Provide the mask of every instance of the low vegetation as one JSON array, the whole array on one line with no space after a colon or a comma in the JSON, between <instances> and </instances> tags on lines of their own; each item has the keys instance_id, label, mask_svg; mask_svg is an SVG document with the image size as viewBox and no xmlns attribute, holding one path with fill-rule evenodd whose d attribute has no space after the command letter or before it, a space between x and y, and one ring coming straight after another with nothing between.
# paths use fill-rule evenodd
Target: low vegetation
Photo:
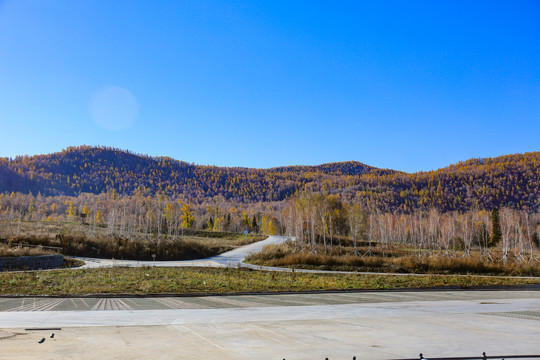
<instances>
[{"instance_id":1,"label":"low vegetation","mask_svg":"<svg viewBox=\"0 0 540 360\"><path fill-rule=\"evenodd\" d=\"M14 235L7 238L9 244L27 245L60 248L64 255L73 256L141 260L153 260L152 255L156 253L156 260L181 260L198 259L213 256L233 249L237 247L265 239L267 236L249 234L249 235L221 232L185 230L183 236L169 237L165 234L151 234L136 236L126 236L117 231L109 234L107 228L98 226L95 230L83 225L75 223L54 223L27 221L20 224L19 235ZM19 246L24 251L30 251L28 247ZM17 223L10 226L19 226Z\"/></svg>"},{"instance_id":2,"label":"low vegetation","mask_svg":"<svg viewBox=\"0 0 540 360\"><path fill-rule=\"evenodd\" d=\"M141 260L153 260L152 254L156 254L156 259L164 261L198 259L209 257L231 250L239 246L266 238L252 236L246 239L234 237L212 238L197 236L189 236L179 239L170 240L166 239L159 241L106 236L93 238L87 238L82 234L81 236L65 236L63 240L44 237L15 237L13 242L37 245L56 246L63 247L63 254L71 256Z\"/></svg>"},{"instance_id":3,"label":"low vegetation","mask_svg":"<svg viewBox=\"0 0 540 360\"><path fill-rule=\"evenodd\" d=\"M296 252L291 244L266 246L262 252L248 256L247 261L252 264L279 267L292 267L300 269L310 269L344 271L374 272L435 274L471 274L517 276L540 276L540 262L533 258L529 261L516 261L515 257L509 256L506 262L492 260L500 258L496 249L488 253L474 251L465 256L463 251L448 254L433 252L415 253L413 249L397 246L381 248L364 246L356 248L357 256L353 247L345 246L339 248L335 247L325 255L320 247L317 251L306 250Z\"/></svg>"},{"instance_id":4,"label":"low vegetation","mask_svg":"<svg viewBox=\"0 0 540 360\"><path fill-rule=\"evenodd\" d=\"M5 296L12 295L56 295L123 294L188 294L192 295L213 293L218 294L235 293L331 290L367 289L371 290L440 287L464 288L490 286L539 285L540 279L527 279L492 277L458 276L446 276L436 275L418 276L404 275L400 276L353 274L319 274L270 272L231 268L220 269L212 268L168 268L145 267L141 268L114 268L81 270L77 269L57 271L9 273L0 273L0 294Z\"/></svg>"},{"instance_id":5,"label":"low vegetation","mask_svg":"<svg viewBox=\"0 0 540 360\"><path fill-rule=\"evenodd\" d=\"M50 249L45 249L41 246L31 247L18 245L4 244L0 244L0 258L5 257L39 256L54 255L58 255L58 252ZM84 262L80 260L67 257L65 257L61 268L74 268L79 267L84 265ZM9 271L16 270L27 270L27 268L23 266L22 268L12 267L9 268ZM9 266L15 266L14 264Z\"/></svg>"},{"instance_id":6,"label":"low vegetation","mask_svg":"<svg viewBox=\"0 0 540 360\"><path fill-rule=\"evenodd\" d=\"M56 252L44 249L40 246L36 247L12 246L8 244L0 244L0 257L13 257L28 256L32 256L49 255L56 254Z\"/></svg>"}]
</instances>

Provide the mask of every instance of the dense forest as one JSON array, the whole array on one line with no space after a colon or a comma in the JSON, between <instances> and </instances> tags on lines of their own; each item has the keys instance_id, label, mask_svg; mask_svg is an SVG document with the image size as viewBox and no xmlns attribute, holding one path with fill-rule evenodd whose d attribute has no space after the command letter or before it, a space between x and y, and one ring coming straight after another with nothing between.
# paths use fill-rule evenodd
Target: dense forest
<instances>
[{"instance_id":1,"label":"dense forest","mask_svg":"<svg viewBox=\"0 0 540 360\"><path fill-rule=\"evenodd\" d=\"M365 207L388 212L397 211L407 213L415 210L466 211L473 209L490 210L495 206L537 212L540 204L540 152L510 155L485 159L472 159L434 171L410 174L386 169L379 169L354 161L311 166L291 166L265 169L232 168L195 165L165 157L151 157L113 148L80 146L72 147L51 155L19 156L13 159L0 158L0 193L9 194L13 192L46 196L79 196L86 193L91 194L114 193L124 196L165 196L193 204L224 203L247 204L279 202L304 192L324 192L335 195L345 202L358 203Z\"/></svg>"}]
</instances>

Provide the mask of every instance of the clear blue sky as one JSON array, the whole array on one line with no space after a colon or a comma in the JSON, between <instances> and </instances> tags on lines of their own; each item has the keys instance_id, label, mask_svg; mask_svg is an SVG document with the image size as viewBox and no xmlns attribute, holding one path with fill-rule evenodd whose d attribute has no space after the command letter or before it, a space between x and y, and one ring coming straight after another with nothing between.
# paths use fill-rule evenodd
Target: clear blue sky
<instances>
[{"instance_id":1,"label":"clear blue sky","mask_svg":"<svg viewBox=\"0 0 540 360\"><path fill-rule=\"evenodd\" d=\"M51 153L72 145L106 145L151 155L164 155L189 162L224 166L267 167L355 160L379 167L409 171L430 170L473 157L487 157L540 150L540 1L220 1L0 0L0 156Z\"/></svg>"}]
</instances>

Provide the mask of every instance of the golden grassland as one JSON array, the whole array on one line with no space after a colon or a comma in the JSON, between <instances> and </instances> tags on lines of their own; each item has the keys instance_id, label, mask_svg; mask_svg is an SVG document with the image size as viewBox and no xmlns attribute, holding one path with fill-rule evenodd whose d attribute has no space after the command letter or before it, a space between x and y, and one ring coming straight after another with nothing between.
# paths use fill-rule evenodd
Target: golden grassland
<instances>
[{"instance_id":1,"label":"golden grassland","mask_svg":"<svg viewBox=\"0 0 540 360\"><path fill-rule=\"evenodd\" d=\"M109 294L113 295L178 294L190 295L270 292L274 293L294 291L346 290L359 289L371 290L444 287L453 288L463 288L493 286L540 285L540 278L518 278L430 275L424 276L402 275L334 274L320 274L292 272L271 272L232 268L172 268L145 267L135 268L71 269L59 271L50 271L7 273L0 273L0 296L24 295L49 296L74 295L88 295Z\"/></svg>"},{"instance_id":2,"label":"golden grassland","mask_svg":"<svg viewBox=\"0 0 540 360\"><path fill-rule=\"evenodd\" d=\"M352 247L346 247L329 252L325 256L322 248L318 248L316 253L309 250L301 251L294 251L291 245L282 244L267 246L259 253L248 256L247 262L257 265L280 267L291 267L306 269L344 271L430 274L474 274L512 276L540 276L540 254L536 253L534 258L518 260L514 254L510 253L506 263L500 260L502 256L499 250L493 249L488 253L482 253L478 250L472 251L467 257L462 251L454 253L432 252L415 253L413 249L401 247L374 248L360 247L355 256Z\"/></svg>"}]
</instances>

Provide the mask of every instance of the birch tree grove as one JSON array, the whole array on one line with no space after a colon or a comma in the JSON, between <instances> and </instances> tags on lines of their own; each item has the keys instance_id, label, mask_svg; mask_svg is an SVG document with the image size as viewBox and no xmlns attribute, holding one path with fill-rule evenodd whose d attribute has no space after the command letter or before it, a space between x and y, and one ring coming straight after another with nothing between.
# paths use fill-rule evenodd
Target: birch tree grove
<instances>
[{"instance_id":1,"label":"birch tree grove","mask_svg":"<svg viewBox=\"0 0 540 360\"><path fill-rule=\"evenodd\" d=\"M500 244L491 243L492 218L490 212L473 210L464 213L452 212L441 213L434 208L427 211L418 211L407 214L397 212L387 213L368 209L357 203L337 203L332 195L318 194L303 194L298 198L289 201L283 210L284 217L287 218L287 231L290 236L295 236L298 240L294 251L304 251L304 244L309 244L309 251L315 253L321 248L325 253L334 251L336 246L341 247L341 240L336 243L333 238L349 238L351 255L364 256L372 256L374 248L378 247L384 255L384 248L397 245L411 247L418 256L469 257L472 250L478 250L486 260L493 261L493 253L497 250L502 254L499 261L506 262L510 253L519 261L538 261L533 254L538 247L536 243L540 232L540 214L504 208L500 210L502 235ZM365 250L359 253L361 243ZM338 207L343 211L335 211Z\"/></svg>"}]
</instances>

